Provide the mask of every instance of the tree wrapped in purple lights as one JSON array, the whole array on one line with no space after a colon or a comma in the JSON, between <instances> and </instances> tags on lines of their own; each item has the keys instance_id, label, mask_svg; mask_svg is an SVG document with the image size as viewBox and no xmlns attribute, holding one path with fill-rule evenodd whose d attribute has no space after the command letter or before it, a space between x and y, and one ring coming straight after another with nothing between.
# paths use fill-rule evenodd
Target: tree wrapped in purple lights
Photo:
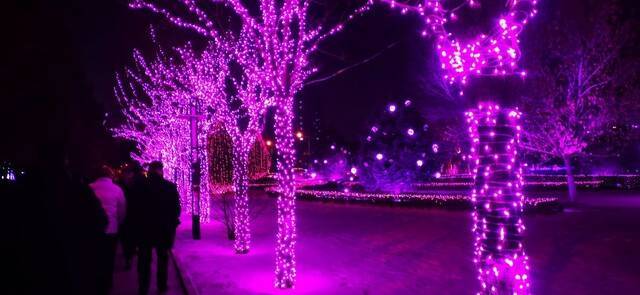
<instances>
[{"instance_id":1,"label":"tree wrapped in purple lights","mask_svg":"<svg viewBox=\"0 0 640 295\"><path fill-rule=\"evenodd\" d=\"M478 274L483 294L528 294L530 285L528 278L529 271L528 260L523 248L522 237L525 227L521 218L524 205L524 197L522 190L524 183L517 149L520 143L521 129L519 122L521 114L517 109L502 109L499 105L492 103L480 103L477 109L466 112L471 142L471 153L468 158L474 165L473 171L474 185L471 196L474 207L473 218L474 222L473 231L475 235L475 262L478 267Z\"/></svg>"},{"instance_id":2,"label":"tree wrapped in purple lights","mask_svg":"<svg viewBox=\"0 0 640 295\"><path fill-rule=\"evenodd\" d=\"M475 187L471 198L476 204L473 216L475 221L473 230L476 235L476 262L478 266L482 294L527 294L529 285L527 272L528 266L521 241L521 235L524 228L521 218L523 199L520 189L523 180L516 156L519 145L521 127L516 123L521 113L516 110L503 111L496 103L479 103L477 110L467 112L472 149L467 159L475 163ZM444 80L450 84L459 83L463 89L471 76L504 76L517 74L525 78L526 72L518 69L517 63L521 56L518 37L523 28L536 13L537 0L505 0L506 12L499 15L489 33L472 36L463 40L450 33L450 24L458 20L458 15L465 10L479 8L481 0L463 0L444 4L445 0L404 1L382 0L392 7L401 9L402 13L415 12L424 18L425 27L422 36L432 36L435 44L435 52L439 58ZM490 99L486 97L472 97L476 100Z\"/></svg>"},{"instance_id":3,"label":"tree wrapped in purple lights","mask_svg":"<svg viewBox=\"0 0 640 295\"><path fill-rule=\"evenodd\" d=\"M236 236L235 232L234 203L232 192L234 192L234 182L233 141L222 125L220 124L212 128L212 132L209 136L207 150L208 156L211 191L214 196L212 203L212 217L225 225L227 232L227 236L229 240L235 240ZM248 168L250 181L256 179L263 177L268 173L271 166L271 155L262 137L257 137L249 156Z\"/></svg>"},{"instance_id":4,"label":"tree wrapped in purple lights","mask_svg":"<svg viewBox=\"0 0 640 295\"><path fill-rule=\"evenodd\" d=\"M440 64L444 79L451 84L458 82L463 85L467 84L470 76L486 75L491 76L502 76L516 73L526 77L526 72L518 69L517 63L521 56L518 37L524 26L537 12L535 6L538 0L507 0L505 6L506 13L501 13L491 31L486 34L480 34L463 40L454 36L448 29L448 25L457 21L459 13L465 9L478 9L481 5L482 0L470 0L448 1L441 0L407 1L381 0L394 8L400 9L402 13L414 12L423 17L425 24L422 36L432 36L435 40L435 51L440 60Z\"/></svg>"},{"instance_id":5,"label":"tree wrapped in purple lights","mask_svg":"<svg viewBox=\"0 0 640 295\"><path fill-rule=\"evenodd\" d=\"M209 173L212 193L216 194L220 194L233 191L233 150L231 138L221 126L214 126L209 136L207 146L210 165ZM265 177L270 171L272 162L271 153L263 138L258 136L251 150L249 157L249 179L253 180Z\"/></svg>"},{"instance_id":6,"label":"tree wrapped in purple lights","mask_svg":"<svg viewBox=\"0 0 640 295\"><path fill-rule=\"evenodd\" d=\"M133 0L130 6L134 8L144 8L161 15L175 25L195 32L218 44L233 35L234 21L239 19L240 32L246 33L260 59L262 67L261 73L262 85L269 89L275 108L275 129L279 186L278 209L278 228L276 254L276 275L275 286L279 288L292 288L295 282L295 248L296 232L295 209L295 191L293 169L295 162L294 131L292 124L294 116L294 97L302 89L304 81L316 70L310 65L309 58L317 49L319 42L343 29L345 23L339 23L334 26L311 25L310 9L314 2L308 0L298 1L287 0L283 1L263 0L248 3L237 0L220 1L220 5L225 7L225 11L231 10L233 17L215 17L196 1L182 0L172 8L167 8L146 0ZM368 10L374 0L367 0L365 4L347 17L348 21ZM187 12L185 17L175 14L176 10Z\"/></svg>"},{"instance_id":7,"label":"tree wrapped in purple lights","mask_svg":"<svg viewBox=\"0 0 640 295\"><path fill-rule=\"evenodd\" d=\"M200 217L201 222L207 222L209 218L209 205L208 198L201 198L199 204L189 199L192 183L192 179L188 173L193 163L191 149L190 124L183 116L189 115L194 111L199 114L208 114L207 104L197 96L193 96L191 90L174 78L175 65L172 58L161 48L157 45L157 53L154 59L146 60L140 50L135 50L133 55L135 63L134 67L125 69L125 80L120 75L116 75L116 84L114 91L116 97L122 106L122 110L125 120L123 124L112 130L115 136L135 142L137 148L132 154L132 158L142 163L148 163L152 161L159 160L163 162L165 171L169 178L176 182L181 196L181 205L188 212ZM205 120L201 127L205 130L197 139L202 147L206 141L206 131L211 120L209 114L209 120ZM208 163L204 161L199 161L200 168L203 172L202 177L207 180ZM200 186L200 196L208 196L208 185ZM205 149L197 150L201 159L205 154Z\"/></svg>"},{"instance_id":8,"label":"tree wrapped in purple lights","mask_svg":"<svg viewBox=\"0 0 640 295\"><path fill-rule=\"evenodd\" d=\"M197 52L191 45L175 48L177 58L162 60L144 67L150 72L161 74L152 78L145 86L148 93L158 93L159 98L157 104L180 105L183 101L198 100L202 108L199 113L206 111L213 114L206 122L199 138L202 142L199 146L206 146L206 139L214 124L219 123L231 139L233 151L232 155L233 171L233 188L235 193L234 210L234 230L236 239L234 245L237 253L247 253L249 249L250 234L249 226L248 187L249 174L248 165L250 150L256 139L262 132L265 112L270 103L270 97L267 93L267 88L262 86L261 68L251 42L246 38L247 34L241 33L238 37L226 39L226 42L210 43L201 52ZM204 180L208 179L208 170L205 162L204 171ZM160 115L167 116L167 110L161 110ZM183 157L180 153L173 157ZM207 151L203 148L202 153Z\"/></svg>"},{"instance_id":9,"label":"tree wrapped in purple lights","mask_svg":"<svg viewBox=\"0 0 640 295\"><path fill-rule=\"evenodd\" d=\"M202 71L197 82L192 87L201 87L203 94L210 98L211 105L216 111L216 118L221 124L231 139L233 151L232 155L233 171L233 188L235 193L234 208L234 219L235 237L234 246L237 253L248 253L250 246L249 206L248 190L249 174L249 156L256 139L262 133L266 111L272 103L272 97L263 83L262 70L258 57L251 41L243 32L239 37L229 41L225 44L220 42L212 44L197 58L190 61L188 65Z\"/></svg>"}]
</instances>

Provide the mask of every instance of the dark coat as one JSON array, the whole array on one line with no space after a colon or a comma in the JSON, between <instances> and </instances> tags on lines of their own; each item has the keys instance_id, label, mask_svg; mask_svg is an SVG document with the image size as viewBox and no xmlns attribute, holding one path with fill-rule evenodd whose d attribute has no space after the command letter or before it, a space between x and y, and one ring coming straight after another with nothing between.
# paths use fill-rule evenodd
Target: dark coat
<instances>
[{"instance_id":1,"label":"dark coat","mask_svg":"<svg viewBox=\"0 0 640 295\"><path fill-rule=\"evenodd\" d=\"M98 249L104 237L104 233L108 220L99 201L88 186L68 176L66 171L61 168L51 167L46 169L30 171L10 187L11 191L1 191L0 195L8 202L3 216L10 216L9 230L2 233L8 238L6 244L10 247L6 251L8 259L3 260L3 264L15 278L8 279L9 292L1 290L7 285L0 286L0 294L96 294L98 281L99 270L97 266L100 253Z\"/></svg>"},{"instance_id":2,"label":"dark coat","mask_svg":"<svg viewBox=\"0 0 640 295\"><path fill-rule=\"evenodd\" d=\"M134 176L134 179L129 183L123 183L122 185L127 205L125 219L121 227L120 232L121 238L129 242L136 243L141 233L141 224L145 208L145 201L147 201L148 189L148 184L146 179L143 175Z\"/></svg>"},{"instance_id":3,"label":"dark coat","mask_svg":"<svg viewBox=\"0 0 640 295\"><path fill-rule=\"evenodd\" d=\"M147 192L144 199L145 208L141 211L140 218L140 243L144 245L167 248L172 247L176 229L179 223L180 211L181 212L179 195L175 184L168 181L158 176L150 175L147 184Z\"/></svg>"}]
</instances>

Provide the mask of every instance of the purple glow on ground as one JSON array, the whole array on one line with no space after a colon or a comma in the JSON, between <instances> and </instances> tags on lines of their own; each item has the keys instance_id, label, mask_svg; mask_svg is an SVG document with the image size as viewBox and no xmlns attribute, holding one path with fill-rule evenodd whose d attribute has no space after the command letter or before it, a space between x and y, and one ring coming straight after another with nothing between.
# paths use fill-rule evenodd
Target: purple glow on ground
<instances>
[{"instance_id":1,"label":"purple glow on ground","mask_svg":"<svg viewBox=\"0 0 640 295\"><path fill-rule=\"evenodd\" d=\"M250 191L252 209L264 209L254 220L252 251L244 256L235 255L230 241L226 241L224 227L217 221L203 226L203 241L193 241L190 237L190 225L187 217L179 229L175 252L187 268L200 294L443 294L474 294L478 289L473 257L473 245L469 227L472 221L469 212L365 205L349 205L302 201L298 202L297 284L293 290L280 290L273 288L272 281L276 226L275 215L275 199L270 199ZM569 213L545 215L524 215L528 227L525 239L532 269L531 274L535 279L531 291L535 294L631 294L640 288L640 272L636 269L640 259L640 235L636 232L640 225L640 207L624 208L628 203L640 203L640 195L634 194L581 193L590 205ZM618 200L625 200L621 205L611 208Z\"/></svg>"}]
</instances>

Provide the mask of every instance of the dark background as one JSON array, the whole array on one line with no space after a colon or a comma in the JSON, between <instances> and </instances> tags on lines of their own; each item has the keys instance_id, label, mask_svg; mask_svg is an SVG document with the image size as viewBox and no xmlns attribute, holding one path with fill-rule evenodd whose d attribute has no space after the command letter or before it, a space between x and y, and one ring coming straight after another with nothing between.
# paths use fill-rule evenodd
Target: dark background
<instances>
[{"instance_id":1,"label":"dark background","mask_svg":"<svg viewBox=\"0 0 640 295\"><path fill-rule=\"evenodd\" d=\"M0 80L2 84L2 103L0 117L0 160L9 160L19 165L27 165L57 147L62 147L77 164L104 161L117 162L127 157L131 145L111 138L107 128L118 122L118 108L113 95L114 73L131 64L131 49L149 46L148 27L153 25L160 29L161 39L175 44L194 35L170 27L164 20L146 11L128 9L127 0L98 1L13 1L3 5L2 31L2 61L0 65ZM348 26L346 30L327 41L313 61L321 71L309 80L323 77L382 51L379 56L332 79L307 86L298 97L302 104L298 125L309 135L320 129L324 136L340 142L357 143L365 135L374 116L391 101L403 101L408 98L417 103L426 116L436 117L459 116L466 102L434 96L430 90L433 77L431 43L419 36L422 26L417 16L403 16L384 5L376 5L372 11ZM535 50L536 42L527 37L553 17L570 17L584 13L582 1L539 1L539 14L522 34L524 55L529 50ZM638 10L633 0L623 1L626 17L637 18Z\"/></svg>"}]
</instances>

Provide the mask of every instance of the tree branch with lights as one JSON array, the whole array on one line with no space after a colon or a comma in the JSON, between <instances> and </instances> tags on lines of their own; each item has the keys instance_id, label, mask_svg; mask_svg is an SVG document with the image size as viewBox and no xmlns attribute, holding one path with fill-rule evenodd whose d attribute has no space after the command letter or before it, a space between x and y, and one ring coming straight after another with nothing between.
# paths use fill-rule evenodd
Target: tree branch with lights
<instances>
[{"instance_id":1,"label":"tree branch with lights","mask_svg":"<svg viewBox=\"0 0 640 295\"><path fill-rule=\"evenodd\" d=\"M237 38L230 39L225 43L211 43L201 55L195 56L191 51L183 51L184 68L188 70L186 75L196 77L195 81L191 81L191 87L198 89L199 94L209 99L210 106L215 110L216 118L224 131L229 135L232 144L233 188L235 193L234 206L234 223L235 239L234 246L237 253L247 253L250 247L249 204L248 192L249 178L249 156L256 139L262 132L267 108L273 103L273 99L267 87L263 86L262 65L251 40L243 33Z\"/></svg>"},{"instance_id":2,"label":"tree branch with lights","mask_svg":"<svg viewBox=\"0 0 640 295\"><path fill-rule=\"evenodd\" d=\"M528 260L522 242L522 236L525 228L521 217L524 200L522 192L523 181L518 152L521 142L521 126L519 122L522 113L517 109L507 109L494 102L486 101L493 98L481 96L471 98L479 104L466 113L468 131L471 141L470 153L466 158L473 166L474 187L471 197L474 207L473 213L475 241L475 258L480 286L479 294L529 294L530 285ZM456 85L463 89L471 78L480 76L497 77L517 75L525 78L526 72L518 68L517 63L521 56L519 36L525 26L536 13L536 0L508 0L489 32L461 39L451 32L449 24L457 21L459 13L466 9L477 9L482 4L480 0L447 1L441 0L405 1L381 0L392 8L399 9L402 14L411 12L420 16L424 21L422 36L433 39L435 53L438 57L443 80L451 86ZM451 91L443 91L444 95L450 96ZM447 87L437 83L434 88ZM460 90L458 94L463 97L464 92Z\"/></svg>"},{"instance_id":3,"label":"tree branch with lights","mask_svg":"<svg viewBox=\"0 0 640 295\"><path fill-rule=\"evenodd\" d=\"M190 154L191 140L189 133L189 122L183 118L195 107L197 112L203 114L207 113L206 104L201 97L193 95L192 91L174 76L178 66L175 62L175 58L163 50L157 43L153 34L152 36L157 49L154 58L146 59L140 50L133 50L134 66L126 69L123 77L117 73L114 91L115 95L122 107L122 113L125 119L122 125L111 130L115 136L135 142L137 149L132 154L133 158L142 163L147 163L158 160L163 162L168 178L176 182L180 192L182 205L189 213L200 208L197 214L203 222L208 220L208 198L200 200L200 204L194 204L188 199L192 181L188 172L191 167L192 161ZM203 179L207 178L208 164L205 160L199 163ZM200 187L200 194L207 197L209 188L206 184ZM206 135L202 135L197 139L201 144L206 142ZM203 127L207 130L209 121L205 120ZM206 152L202 149L197 152L204 156Z\"/></svg>"},{"instance_id":4,"label":"tree branch with lights","mask_svg":"<svg viewBox=\"0 0 640 295\"><path fill-rule=\"evenodd\" d=\"M292 122L294 117L293 105L296 94L302 89L304 82L315 70L310 64L309 58L316 51L319 42L343 29L344 23L367 11L374 1L368 0L343 21L331 25L311 23L309 11L314 1L287 0L281 1L267 0L255 1L250 5L243 1L235 0L213 2L232 11L232 17L240 19L241 32L251 39L260 58L262 67L263 86L268 88L272 96L275 109L275 130L278 165L279 194L278 201L278 228L276 254L276 275L275 286L279 288L292 288L295 283L295 249L296 231L295 208L295 190L293 172L295 157L293 130ZM134 8L144 8L162 16L174 25L191 30L214 42L220 42L233 33L234 25L230 23L221 24L220 18L215 18L205 12L203 7L195 1L189 0L178 1L184 14L179 16L175 9L159 6L154 1L140 0L133 0L130 6Z\"/></svg>"}]
</instances>

